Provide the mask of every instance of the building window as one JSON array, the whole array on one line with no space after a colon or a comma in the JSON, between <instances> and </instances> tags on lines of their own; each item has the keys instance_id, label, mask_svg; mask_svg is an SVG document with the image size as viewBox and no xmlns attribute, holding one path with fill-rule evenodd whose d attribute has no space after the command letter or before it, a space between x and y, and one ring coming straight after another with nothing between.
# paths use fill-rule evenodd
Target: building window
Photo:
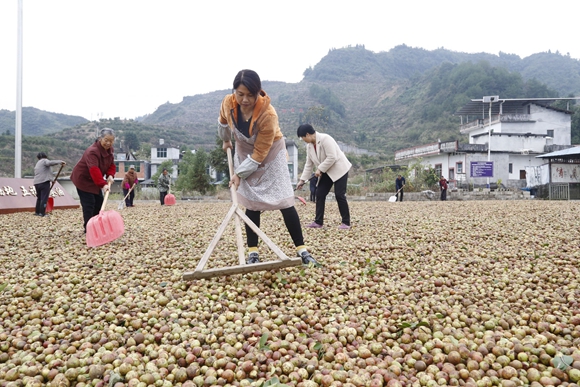
<instances>
[{"instance_id":1,"label":"building window","mask_svg":"<svg viewBox=\"0 0 580 387\"><path fill-rule=\"evenodd\" d=\"M167 148L157 148L157 158L167 158Z\"/></svg>"},{"instance_id":2,"label":"building window","mask_svg":"<svg viewBox=\"0 0 580 387\"><path fill-rule=\"evenodd\" d=\"M447 180L455 180L455 172L453 168L450 168L449 171L449 179Z\"/></svg>"},{"instance_id":3,"label":"building window","mask_svg":"<svg viewBox=\"0 0 580 387\"><path fill-rule=\"evenodd\" d=\"M511 163L509 163L508 167L508 171L510 174L513 173L513 164Z\"/></svg>"},{"instance_id":4,"label":"building window","mask_svg":"<svg viewBox=\"0 0 580 387\"><path fill-rule=\"evenodd\" d=\"M553 139L554 135L554 130L547 130L547 135L548 137L552 137Z\"/></svg>"},{"instance_id":5,"label":"building window","mask_svg":"<svg viewBox=\"0 0 580 387\"><path fill-rule=\"evenodd\" d=\"M442 176L442 164L435 164L435 169L437 176Z\"/></svg>"},{"instance_id":6,"label":"building window","mask_svg":"<svg viewBox=\"0 0 580 387\"><path fill-rule=\"evenodd\" d=\"M456 169L458 174L462 174L464 173L463 168L463 163L461 162L457 162L456 165Z\"/></svg>"},{"instance_id":7,"label":"building window","mask_svg":"<svg viewBox=\"0 0 580 387\"><path fill-rule=\"evenodd\" d=\"M115 162L116 170L116 172L119 172L119 162Z\"/></svg>"}]
</instances>

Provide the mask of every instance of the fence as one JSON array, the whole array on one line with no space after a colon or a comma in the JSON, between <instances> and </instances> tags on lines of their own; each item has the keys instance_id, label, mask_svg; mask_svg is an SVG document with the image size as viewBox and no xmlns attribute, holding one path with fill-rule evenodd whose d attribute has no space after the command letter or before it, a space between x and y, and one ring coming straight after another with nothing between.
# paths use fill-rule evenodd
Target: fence
<instances>
[{"instance_id":1,"label":"fence","mask_svg":"<svg viewBox=\"0 0 580 387\"><path fill-rule=\"evenodd\" d=\"M567 183L562 183L560 184L550 184L549 193L549 199L552 200L569 200L570 198L569 184Z\"/></svg>"}]
</instances>

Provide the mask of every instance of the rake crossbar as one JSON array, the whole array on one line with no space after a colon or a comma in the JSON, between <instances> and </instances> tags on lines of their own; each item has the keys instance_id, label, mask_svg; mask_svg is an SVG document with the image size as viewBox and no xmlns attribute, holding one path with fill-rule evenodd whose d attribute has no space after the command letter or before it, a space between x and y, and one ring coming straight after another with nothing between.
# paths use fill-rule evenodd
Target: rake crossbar
<instances>
[{"instance_id":1,"label":"rake crossbar","mask_svg":"<svg viewBox=\"0 0 580 387\"><path fill-rule=\"evenodd\" d=\"M233 185L230 189L233 203L201 259L193 272L187 272L183 274L183 280L202 279L228 275L248 273L258 271L270 270L300 265L302 263L301 258L290 258L286 256L278 246L273 243L267 235L260 230L252 220L247 217L243 211L238 208L237 195L235 187ZM239 265L220 268L204 269L210 257L226 229L232 217L234 217L238 259ZM275 254L279 259L276 261L261 262L249 265L245 264L244 247L240 219L244 221L264 242ZM227 153L231 177L233 172L231 149L227 148Z\"/></svg>"},{"instance_id":2,"label":"rake crossbar","mask_svg":"<svg viewBox=\"0 0 580 387\"><path fill-rule=\"evenodd\" d=\"M285 260L266 262L261 262L249 265L244 263L244 264L222 268L214 268L201 271L187 272L183 274L183 280L204 279L227 275L242 274L259 271L264 271L296 266L302 263L301 258L289 258Z\"/></svg>"}]
</instances>

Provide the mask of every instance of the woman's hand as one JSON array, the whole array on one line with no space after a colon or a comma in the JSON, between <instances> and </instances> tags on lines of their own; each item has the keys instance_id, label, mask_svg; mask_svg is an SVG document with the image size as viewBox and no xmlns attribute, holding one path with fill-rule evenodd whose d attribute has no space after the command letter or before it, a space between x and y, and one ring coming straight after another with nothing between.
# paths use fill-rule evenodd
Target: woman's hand
<instances>
[{"instance_id":1,"label":"woman's hand","mask_svg":"<svg viewBox=\"0 0 580 387\"><path fill-rule=\"evenodd\" d=\"M222 149L225 151L227 151L228 147L229 149L233 149L233 147L231 141L223 141Z\"/></svg>"},{"instance_id":2,"label":"woman's hand","mask_svg":"<svg viewBox=\"0 0 580 387\"><path fill-rule=\"evenodd\" d=\"M300 180L298 184L296 185L296 189L294 190L302 190L300 189L304 186L305 182L304 180Z\"/></svg>"},{"instance_id":3,"label":"woman's hand","mask_svg":"<svg viewBox=\"0 0 580 387\"><path fill-rule=\"evenodd\" d=\"M239 176L234 174L232 178L230 180L229 185L231 188L233 184L235 188L237 190L238 186L239 188L240 180L241 180Z\"/></svg>"},{"instance_id":4,"label":"woman's hand","mask_svg":"<svg viewBox=\"0 0 580 387\"><path fill-rule=\"evenodd\" d=\"M318 169L315 173L316 178L317 177L320 177L322 175L322 171L321 173Z\"/></svg>"}]
</instances>

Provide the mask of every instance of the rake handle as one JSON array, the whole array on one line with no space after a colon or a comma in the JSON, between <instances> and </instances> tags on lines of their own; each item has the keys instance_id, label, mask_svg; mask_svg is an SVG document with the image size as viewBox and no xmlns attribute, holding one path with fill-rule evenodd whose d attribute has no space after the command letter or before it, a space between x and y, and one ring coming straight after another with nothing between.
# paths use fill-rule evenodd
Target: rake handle
<instances>
[{"instance_id":1,"label":"rake handle","mask_svg":"<svg viewBox=\"0 0 580 387\"><path fill-rule=\"evenodd\" d=\"M231 180L234 175L233 162L233 160L231 148L227 148L228 168L229 166L230 180ZM230 186L230 190L232 195L232 202L237 205L237 198L236 189L234 185L233 184Z\"/></svg>"},{"instance_id":2,"label":"rake handle","mask_svg":"<svg viewBox=\"0 0 580 387\"><path fill-rule=\"evenodd\" d=\"M51 191L54 186L64 166L64 164L61 164L61 166L59 170L58 171L56 176L52 182L49 192Z\"/></svg>"},{"instance_id":3,"label":"rake handle","mask_svg":"<svg viewBox=\"0 0 580 387\"><path fill-rule=\"evenodd\" d=\"M238 256L239 264L241 265L245 264L244 249L244 245L243 238L239 216L235 215L234 216L235 231L236 237L236 242L238 250ZM228 164L230 176L230 182L234 174L233 161L232 152L231 148L227 148L226 153L227 151ZM232 184L230 187L232 202L234 207L238 208L237 194L235 185Z\"/></svg>"}]
</instances>

